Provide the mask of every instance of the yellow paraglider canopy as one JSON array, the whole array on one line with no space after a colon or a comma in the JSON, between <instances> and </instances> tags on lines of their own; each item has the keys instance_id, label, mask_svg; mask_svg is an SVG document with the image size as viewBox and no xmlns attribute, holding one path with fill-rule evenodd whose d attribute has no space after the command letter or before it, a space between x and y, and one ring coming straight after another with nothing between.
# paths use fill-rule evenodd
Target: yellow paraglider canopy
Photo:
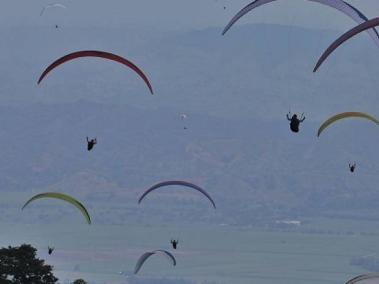
<instances>
[{"instance_id":1,"label":"yellow paraglider canopy","mask_svg":"<svg viewBox=\"0 0 379 284\"><path fill-rule=\"evenodd\" d=\"M319 137L320 135L323 131L325 129L330 125L339 120L347 118L360 118L367 119L379 125L379 120L378 120L372 116L365 113L359 112L343 112L345 113L340 113L329 118L324 122L322 124L318 130L317 136Z\"/></svg>"}]
</instances>

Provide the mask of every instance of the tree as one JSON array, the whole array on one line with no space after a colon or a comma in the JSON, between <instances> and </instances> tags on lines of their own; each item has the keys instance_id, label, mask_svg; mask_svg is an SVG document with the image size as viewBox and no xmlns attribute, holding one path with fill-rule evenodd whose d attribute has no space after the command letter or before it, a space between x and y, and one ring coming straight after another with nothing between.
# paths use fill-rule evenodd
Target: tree
<instances>
[{"instance_id":1,"label":"tree","mask_svg":"<svg viewBox=\"0 0 379 284\"><path fill-rule=\"evenodd\" d=\"M17 284L54 284L59 280L52 274L52 266L44 264L44 260L36 258L36 249L30 245L24 244L19 247L10 247L0 249L0 283Z\"/></svg>"},{"instance_id":2,"label":"tree","mask_svg":"<svg viewBox=\"0 0 379 284\"><path fill-rule=\"evenodd\" d=\"M74 281L73 284L87 284L87 282L82 279L78 279Z\"/></svg>"}]
</instances>

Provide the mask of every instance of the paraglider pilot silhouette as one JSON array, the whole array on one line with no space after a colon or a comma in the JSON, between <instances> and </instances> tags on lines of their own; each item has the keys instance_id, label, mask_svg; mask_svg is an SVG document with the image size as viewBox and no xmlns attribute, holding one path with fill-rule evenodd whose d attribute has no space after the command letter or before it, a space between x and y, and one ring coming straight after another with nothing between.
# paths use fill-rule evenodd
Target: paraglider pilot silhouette
<instances>
[{"instance_id":1,"label":"paraglider pilot silhouette","mask_svg":"<svg viewBox=\"0 0 379 284\"><path fill-rule=\"evenodd\" d=\"M354 172L356 167L356 163L351 164L349 163L350 172L353 173Z\"/></svg>"},{"instance_id":2,"label":"paraglider pilot silhouette","mask_svg":"<svg viewBox=\"0 0 379 284\"><path fill-rule=\"evenodd\" d=\"M300 123L302 123L305 119L304 113L301 115L300 120L297 116L297 114L292 115L292 117L289 116L291 116L291 112L289 112L286 116L288 120L289 122L290 120L290 128L292 132L298 133L299 131L299 127Z\"/></svg>"},{"instance_id":3,"label":"paraglider pilot silhouette","mask_svg":"<svg viewBox=\"0 0 379 284\"><path fill-rule=\"evenodd\" d=\"M50 247L49 245L48 250L48 254L51 255L54 250L54 247Z\"/></svg>"},{"instance_id":4,"label":"paraglider pilot silhouette","mask_svg":"<svg viewBox=\"0 0 379 284\"><path fill-rule=\"evenodd\" d=\"M86 137L87 141L87 150L90 151L93 149L94 145L98 144L97 143L97 139L96 138L94 139L89 140L88 137Z\"/></svg>"},{"instance_id":5,"label":"paraglider pilot silhouette","mask_svg":"<svg viewBox=\"0 0 379 284\"><path fill-rule=\"evenodd\" d=\"M171 242L173 249L177 249L177 246L179 242L178 240L171 240Z\"/></svg>"}]
</instances>

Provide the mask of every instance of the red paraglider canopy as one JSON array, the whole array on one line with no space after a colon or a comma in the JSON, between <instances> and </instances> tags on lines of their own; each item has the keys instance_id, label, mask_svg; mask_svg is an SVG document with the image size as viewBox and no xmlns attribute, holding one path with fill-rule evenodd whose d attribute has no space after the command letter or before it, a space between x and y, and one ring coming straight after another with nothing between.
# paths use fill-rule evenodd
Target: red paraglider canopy
<instances>
[{"instance_id":1,"label":"red paraglider canopy","mask_svg":"<svg viewBox=\"0 0 379 284\"><path fill-rule=\"evenodd\" d=\"M153 94L153 90L151 85L148 79L144 73L134 64L128 60L122 57L108 52L91 50L84 51L79 51L71 53L60 58L55 61L45 69L38 81L38 85L42 81L47 74L55 68L62 64L71 60L83 57L97 57L115 61L120 63L130 68L138 74L144 81L150 90L151 94Z\"/></svg>"}]
</instances>

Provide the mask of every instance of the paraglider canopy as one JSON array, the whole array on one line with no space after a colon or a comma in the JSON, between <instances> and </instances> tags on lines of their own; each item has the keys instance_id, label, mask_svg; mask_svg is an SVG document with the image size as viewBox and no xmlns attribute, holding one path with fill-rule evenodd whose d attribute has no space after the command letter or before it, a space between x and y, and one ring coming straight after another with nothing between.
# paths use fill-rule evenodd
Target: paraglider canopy
<instances>
[{"instance_id":1,"label":"paraglider canopy","mask_svg":"<svg viewBox=\"0 0 379 284\"><path fill-rule=\"evenodd\" d=\"M57 199L68 202L74 206L78 209L79 209L88 224L91 224L91 219L89 214L86 208L77 200L70 196L61 193L53 192L48 192L44 193L38 194L34 196L27 201L22 208L22 210L30 203L34 201L35 200L43 198L52 198Z\"/></svg>"},{"instance_id":2,"label":"paraglider canopy","mask_svg":"<svg viewBox=\"0 0 379 284\"><path fill-rule=\"evenodd\" d=\"M359 112L343 112L345 113L340 113L333 116L329 118L324 122L321 125L318 130L317 134L318 138L322 132L329 126L334 123L340 120L348 118L361 118L369 120L377 124L379 124L379 122L377 119L370 115L365 113Z\"/></svg>"},{"instance_id":3,"label":"paraglider canopy","mask_svg":"<svg viewBox=\"0 0 379 284\"><path fill-rule=\"evenodd\" d=\"M215 203L211 197L205 190L198 186L192 183L184 181L163 181L165 182L161 182L154 185L145 191L139 199L138 202L139 203L151 192L159 188L174 185L178 185L194 189L200 192L206 197L208 198L208 199L212 204L215 209L216 207Z\"/></svg>"},{"instance_id":4,"label":"paraglider canopy","mask_svg":"<svg viewBox=\"0 0 379 284\"><path fill-rule=\"evenodd\" d=\"M180 118L183 120L187 119L188 115L187 117L187 114L183 113L181 115L180 113Z\"/></svg>"},{"instance_id":5,"label":"paraglider canopy","mask_svg":"<svg viewBox=\"0 0 379 284\"><path fill-rule=\"evenodd\" d=\"M343 13L353 19L358 24L366 22L369 19L360 11L354 7L350 4L342 0L309 0L307 1L315 2L331 7ZM255 0L240 10L230 21L224 29L222 33L224 35L238 20L251 11L260 6L273 2L278 0ZM368 32L378 46L379 46L379 35L375 28L368 31Z\"/></svg>"},{"instance_id":6,"label":"paraglider canopy","mask_svg":"<svg viewBox=\"0 0 379 284\"><path fill-rule=\"evenodd\" d=\"M358 283L365 280L376 279L378 279L379 281L379 273L370 273L366 274L363 274L353 278L346 282L346 284L353 284Z\"/></svg>"},{"instance_id":7,"label":"paraglider canopy","mask_svg":"<svg viewBox=\"0 0 379 284\"><path fill-rule=\"evenodd\" d=\"M54 8L61 8L66 9L67 7L62 4L58 3L56 3L47 5L41 10L40 15L41 17L47 9Z\"/></svg>"},{"instance_id":8,"label":"paraglider canopy","mask_svg":"<svg viewBox=\"0 0 379 284\"><path fill-rule=\"evenodd\" d=\"M313 70L313 72L316 72L322 64L329 56L332 53L341 45L348 40L363 31L368 30L379 25L379 17L372 19L362 23L355 27L351 29L342 35L329 46L320 57Z\"/></svg>"},{"instance_id":9,"label":"paraglider canopy","mask_svg":"<svg viewBox=\"0 0 379 284\"><path fill-rule=\"evenodd\" d=\"M174 256L169 252L165 250L154 250L156 251L148 252L144 253L139 259L136 264L134 272L134 274L137 274L140 269L147 259L153 255L157 254L161 255L166 256L168 260L172 262L173 266L176 266L176 260Z\"/></svg>"},{"instance_id":10,"label":"paraglider canopy","mask_svg":"<svg viewBox=\"0 0 379 284\"><path fill-rule=\"evenodd\" d=\"M149 89L151 94L153 94L153 90L151 84L146 76L135 64L128 60L120 56L108 52L92 50L82 50L84 51L79 51L68 54L58 59L52 63L45 69L41 75L38 80L38 84L42 83L41 82L48 73L60 65L72 60L84 57L96 57L114 61L124 65L131 69L141 77Z\"/></svg>"}]
</instances>

